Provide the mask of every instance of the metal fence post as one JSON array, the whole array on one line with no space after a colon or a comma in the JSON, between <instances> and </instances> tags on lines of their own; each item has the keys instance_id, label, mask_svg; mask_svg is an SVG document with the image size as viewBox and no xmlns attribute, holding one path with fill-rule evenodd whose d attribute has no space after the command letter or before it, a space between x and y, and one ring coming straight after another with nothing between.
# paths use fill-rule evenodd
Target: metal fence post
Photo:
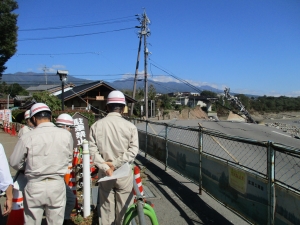
<instances>
[{"instance_id":1,"label":"metal fence post","mask_svg":"<svg viewBox=\"0 0 300 225\"><path fill-rule=\"evenodd\" d=\"M167 145L168 133L168 124L165 124L165 149L166 153L165 162L165 171L167 171L168 163L167 164L168 158L168 149Z\"/></svg>"},{"instance_id":2,"label":"metal fence post","mask_svg":"<svg viewBox=\"0 0 300 225\"><path fill-rule=\"evenodd\" d=\"M199 194L202 195L202 170L201 172L202 168L202 160L203 144L203 130L201 127L198 132L198 137L199 141L198 145L199 157Z\"/></svg>"},{"instance_id":3,"label":"metal fence post","mask_svg":"<svg viewBox=\"0 0 300 225\"><path fill-rule=\"evenodd\" d=\"M145 144L145 158L147 158L147 143L148 137L147 139L148 135L148 121L146 121L146 131Z\"/></svg>"},{"instance_id":4,"label":"metal fence post","mask_svg":"<svg viewBox=\"0 0 300 225\"><path fill-rule=\"evenodd\" d=\"M275 188L274 184L275 174L275 152L273 148L272 147L272 142L268 141L267 150L267 166L268 186L268 225L273 225L274 223L274 213L275 207L274 202L275 204L274 198Z\"/></svg>"}]
</instances>

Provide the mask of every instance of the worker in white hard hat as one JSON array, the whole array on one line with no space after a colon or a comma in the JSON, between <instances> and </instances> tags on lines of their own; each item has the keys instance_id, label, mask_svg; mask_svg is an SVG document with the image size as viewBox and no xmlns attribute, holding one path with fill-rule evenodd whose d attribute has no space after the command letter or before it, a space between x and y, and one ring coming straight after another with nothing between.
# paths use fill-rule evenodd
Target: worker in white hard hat
<instances>
[{"instance_id":1,"label":"worker in white hard hat","mask_svg":"<svg viewBox=\"0 0 300 225\"><path fill-rule=\"evenodd\" d=\"M66 130L56 127L51 121L51 111L47 105L43 103L35 103L30 110L31 120L35 127L35 129L22 135L18 141L10 158L10 164L15 170L25 168L25 175L28 181L24 191L24 212L25 224L32 225L41 224L44 211L48 225L59 225L63 224L66 201L66 196L64 176L67 172L68 164L72 157L73 149L73 141L71 133Z\"/></svg>"},{"instance_id":2,"label":"worker in white hard hat","mask_svg":"<svg viewBox=\"0 0 300 225\"><path fill-rule=\"evenodd\" d=\"M70 217L73 209L74 209L76 201L76 196L68 185L69 179L70 176L66 175L65 175L66 193L66 204L64 216L64 221L63 225L66 225L71 224L71 219ZM58 127L63 128L69 131L74 127L74 121L72 117L68 114L64 113L58 116L55 123ZM70 170L72 169L72 160L69 161L68 170Z\"/></svg>"},{"instance_id":3,"label":"worker in white hard hat","mask_svg":"<svg viewBox=\"0 0 300 225\"><path fill-rule=\"evenodd\" d=\"M126 103L124 94L119 91L111 91L107 98L107 108L109 112L106 117L96 122L91 126L89 148L93 162L99 169L99 178L106 176L112 176L114 171L127 162L132 165L139 149L138 134L136 126L123 118L122 117ZM133 203L133 195L132 191L133 187L133 174L129 172L128 176L118 179L101 182L99 182L99 200L102 225L110 225L112 224L121 225L123 220L124 215L129 205Z\"/></svg>"},{"instance_id":4,"label":"worker in white hard hat","mask_svg":"<svg viewBox=\"0 0 300 225\"><path fill-rule=\"evenodd\" d=\"M34 125L31 123L30 118L30 110L27 110L24 115L24 120L25 118L26 125L25 125L19 130L18 135L19 139L24 133L26 133L30 131L34 128Z\"/></svg>"}]
</instances>

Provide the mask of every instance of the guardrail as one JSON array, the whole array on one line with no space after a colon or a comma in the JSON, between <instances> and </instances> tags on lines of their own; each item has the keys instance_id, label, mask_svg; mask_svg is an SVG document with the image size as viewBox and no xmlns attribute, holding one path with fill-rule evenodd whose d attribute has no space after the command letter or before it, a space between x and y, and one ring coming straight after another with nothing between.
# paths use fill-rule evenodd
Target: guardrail
<instances>
[{"instance_id":1,"label":"guardrail","mask_svg":"<svg viewBox=\"0 0 300 225\"><path fill-rule=\"evenodd\" d=\"M140 149L145 152L146 158L148 154L165 164L165 170L171 168L190 180L199 185L199 195L204 190L226 206L233 210L251 222L258 224L300 224L300 216L298 211L300 204L300 149L295 148L272 142L264 142L228 135L199 127L199 129L176 126L165 123L161 123L136 119L128 119L138 127L140 145Z\"/></svg>"}]
</instances>

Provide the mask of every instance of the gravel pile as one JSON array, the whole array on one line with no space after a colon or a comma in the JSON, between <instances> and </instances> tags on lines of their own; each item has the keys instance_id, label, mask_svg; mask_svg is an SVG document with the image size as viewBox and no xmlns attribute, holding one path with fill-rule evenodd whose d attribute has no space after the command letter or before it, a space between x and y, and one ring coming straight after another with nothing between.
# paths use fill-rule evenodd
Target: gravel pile
<instances>
[{"instance_id":1,"label":"gravel pile","mask_svg":"<svg viewBox=\"0 0 300 225\"><path fill-rule=\"evenodd\" d=\"M288 124L277 122L273 122L275 123L265 123L265 126L272 127L276 127L274 128L279 129L286 133L291 135L292 137L299 138L300 140L300 129L299 127ZM300 121L293 121L299 123L300 123Z\"/></svg>"}]
</instances>

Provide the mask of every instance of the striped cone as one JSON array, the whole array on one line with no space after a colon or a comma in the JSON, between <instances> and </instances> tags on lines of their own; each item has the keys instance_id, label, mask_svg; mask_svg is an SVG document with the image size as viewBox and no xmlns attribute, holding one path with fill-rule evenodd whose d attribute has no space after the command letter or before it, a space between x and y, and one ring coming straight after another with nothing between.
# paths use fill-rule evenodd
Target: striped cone
<instances>
[{"instance_id":1,"label":"striped cone","mask_svg":"<svg viewBox=\"0 0 300 225\"><path fill-rule=\"evenodd\" d=\"M12 128L11 135L14 136L16 136L17 135L15 127L15 125L13 123Z\"/></svg>"},{"instance_id":2,"label":"striped cone","mask_svg":"<svg viewBox=\"0 0 300 225\"><path fill-rule=\"evenodd\" d=\"M24 223L24 212L23 201L23 197L22 192L16 189L13 189L13 203L12 210L9 215L7 221L6 225L23 225Z\"/></svg>"},{"instance_id":3,"label":"striped cone","mask_svg":"<svg viewBox=\"0 0 300 225\"><path fill-rule=\"evenodd\" d=\"M5 133L7 133L7 123L5 123L4 128Z\"/></svg>"},{"instance_id":4,"label":"striped cone","mask_svg":"<svg viewBox=\"0 0 300 225\"><path fill-rule=\"evenodd\" d=\"M73 156L73 160L72 164L74 168L75 168L78 163L78 158L79 152L77 148L75 148L74 151Z\"/></svg>"},{"instance_id":5,"label":"striped cone","mask_svg":"<svg viewBox=\"0 0 300 225\"><path fill-rule=\"evenodd\" d=\"M99 179L98 174L97 168L95 167L92 161L92 157L90 157L90 170L91 178L94 182L94 180L98 180Z\"/></svg>"},{"instance_id":6,"label":"striped cone","mask_svg":"<svg viewBox=\"0 0 300 225\"><path fill-rule=\"evenodd\" d=\"M10 134L11 133L10 124L8 124L7 127L7 133Z\"/></svg>"},{"instance_id":7,"label":"striped cone","mask_svg":"<svg viewBox=\"0 0 300 225\"><path fill-rule=\"evenodd\" d=\"M65 174L64 179L67 185L69 184L70 179L70 175L72 171L72 163L69 163L68 166L68 171L66 175Z\"/></svg>"},{"instance_id":8,"label":"striped cone","mask_svg":"<svg viewBox=\"0 0 300 225\"><path fill-rule=\"evenodd\" d=\"M140 170L138 166L135 166L134 169L134 178L136 182L140 192L143 197L144 195L143 189L142 182L140 174ZM133 190L134 195L136 195L135 191Z\"/></svg>"}]
</instances>

